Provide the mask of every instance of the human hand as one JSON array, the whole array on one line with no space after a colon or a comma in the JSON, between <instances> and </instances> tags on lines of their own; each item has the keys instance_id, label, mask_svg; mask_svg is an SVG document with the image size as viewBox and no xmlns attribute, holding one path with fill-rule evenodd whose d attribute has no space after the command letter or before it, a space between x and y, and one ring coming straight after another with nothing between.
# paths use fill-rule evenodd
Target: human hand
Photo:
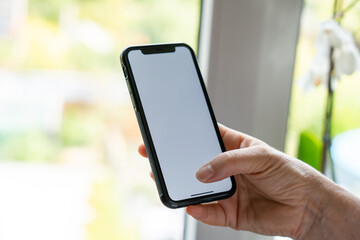
<instances>
[{"instance_id":1,"label":"human hand","mask_svg":"<svg viewBox=\"0 0 360 240\"><path fill-rule=\"evenodd\" d=\"M263 142L250 136L236 131L219 124L220 132L226 148L226 152L222 153L199 169L196 175L199 180L205 183L219 181L233 175L236 179L237 189L234 195L230 198L212 203L190 206L186 208L187 213L203 223L220 226L228 226L234 229L245 230L267 235L276 235L289 236L295 238L306 238L311 234L314 240L318 236L313 230L319 221L322 211L327 203L325 188L334 187L332 182L314 169L301 161L286 155L272 148ZM140 145L139 152L142 156L147 157L144 145Z\"/></svg>"}]
</instances>

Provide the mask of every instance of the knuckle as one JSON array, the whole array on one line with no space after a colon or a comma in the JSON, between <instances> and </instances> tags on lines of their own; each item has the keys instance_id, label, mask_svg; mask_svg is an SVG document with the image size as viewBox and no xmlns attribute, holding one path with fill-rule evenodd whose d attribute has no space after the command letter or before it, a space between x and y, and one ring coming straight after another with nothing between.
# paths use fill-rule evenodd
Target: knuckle
<instances>
[{"instance_id":1,"label":"knuckle","mask_svg":"<svg viewBox=\"0 0 360 240\"><path fill-rule=\"evenodd\" d=\"M221 156L218 160L214 167L218 170L216 171L220 171L223 173L221 174L226 174L233 169L234 165L235 163L236 165L236 160L235 155L233 151L228 151L223 153L219 156Z\"/></svg>"},{"instance_id":2,"label":"knuckle","mask_svg":"<svg viewBox=\"0 0 360 240\"><path fill-rule=\"evenodd\" d=\"M221 159L220 158L221 162L227 163L231 161L233 157L232 158L232 153L228 151L227 151L223 153L222 152Z\"/></svg>"},{"instance_id":3,"label":"knuckle","mask_svg":"<svg viewBox=\"0 0 360 240\"><path fill-rule=\"evenodd\" d=\"M226 160L231 159L232 156L231 151L226 151L225 153L224 151L224 156Z\"/></svg>"},{"instance_id":4,"label":"knuckle","mask_svg":"<svg viewBox=\"0 0 360 240\"><path fill-rule=\"evenodd\" d=\"M271 154L271 149L269 147L261 145L262 146L258 146L257 149L257 151L263 156L267 158L269 158Z\"/></svg>"},{"instance_id":5,"label":"knuckle","mask_svg":"<svg viewBox=\"0 0 360 240\"><path fill-rule=\"evenodd\" d=\"M236 169L238 169L239 161L239 157L237 153L237 151L231 151L227 153L227 162L226 160L227 165L225 169L226 175L233 174Z\"/></svg>"},{"instance_id":6,"label":"knuckle","mask_svg":"<svg viewBox=\"0 0 360 240\"><path fill-rule=\"evenodd\" d=\"M226 155L225 161L230 165L236 164L236 159L235 155L233 151L227 151L225 157Z\"/></svg>"}]
</instances>

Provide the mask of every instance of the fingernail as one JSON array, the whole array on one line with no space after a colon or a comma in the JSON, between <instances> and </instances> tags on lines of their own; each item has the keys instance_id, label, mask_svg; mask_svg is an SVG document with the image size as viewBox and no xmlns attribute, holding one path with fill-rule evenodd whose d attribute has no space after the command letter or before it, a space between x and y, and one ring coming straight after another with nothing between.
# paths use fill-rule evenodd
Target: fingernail
<instances>
[{"instance_id":1,"label":"fingernail","mask_svg":"<svg viewBox=\"0 0 360 240\"><path fill-rule=\"evenodd\" d=\"M208 164L202 167L197 171L196 176L201 182L205 182L211 178L215 173L215 172L211 164Z\"/></svg>"}]
</instances>

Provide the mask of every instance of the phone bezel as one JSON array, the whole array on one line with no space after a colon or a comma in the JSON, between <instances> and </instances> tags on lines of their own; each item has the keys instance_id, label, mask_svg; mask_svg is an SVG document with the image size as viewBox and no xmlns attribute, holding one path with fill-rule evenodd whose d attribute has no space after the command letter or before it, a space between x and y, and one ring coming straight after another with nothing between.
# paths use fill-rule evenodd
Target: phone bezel
<instances>
[{"instance_id":1,"label":"phone bezel","mask_svg":"<svg viewBox=\"0 0 360 240\"><path fill-rule=\"evenodd\" d=\"M177 208L209 202L224 199L232 196L236 190L236 182L234 176L231 176L232 188L228 191L192 198L176 201L171 199L168 193L164 179L156 153L145 115L130 64L128 58L129 53L134 50L140 50L145 54L155 54L175 51L175 47L185 47L190 51L197 73L201 86L212 120L222 152L226 151L217 123L206 89L197 61L195 53L190 46L184 43L172 43L170 44L157 44L145 45L131 46L123 50L121 54L120 59L130 95L137 118L137 119L147 152L160 198L164 205L170 208Z\"/></svg>"}]
</instances>

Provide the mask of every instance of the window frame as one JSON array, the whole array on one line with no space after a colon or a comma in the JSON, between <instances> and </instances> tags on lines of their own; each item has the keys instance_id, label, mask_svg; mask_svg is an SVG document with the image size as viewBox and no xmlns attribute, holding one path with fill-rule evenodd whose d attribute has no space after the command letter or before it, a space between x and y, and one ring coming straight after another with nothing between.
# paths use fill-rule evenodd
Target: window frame
<instances>
[{"instance_id":1,"label":"window frame","mask_svg":"<svg viewBox=\"0 0 360 240\"><path fill-rule=\"evenodd\" d=\"M228 126L258 137L279 150L284 150L291 88L302 6L303 0L295 0L291 1L281 0L264 1L260 0L246 1L233 0L223 1L206 0L202 1L199 40L198 59L217 120ZM205 225L186 215L184 227L184 240L241 239L261 240L274 238L241 231L235 231L231 229Z\"/></svg>"}]
</instances>

